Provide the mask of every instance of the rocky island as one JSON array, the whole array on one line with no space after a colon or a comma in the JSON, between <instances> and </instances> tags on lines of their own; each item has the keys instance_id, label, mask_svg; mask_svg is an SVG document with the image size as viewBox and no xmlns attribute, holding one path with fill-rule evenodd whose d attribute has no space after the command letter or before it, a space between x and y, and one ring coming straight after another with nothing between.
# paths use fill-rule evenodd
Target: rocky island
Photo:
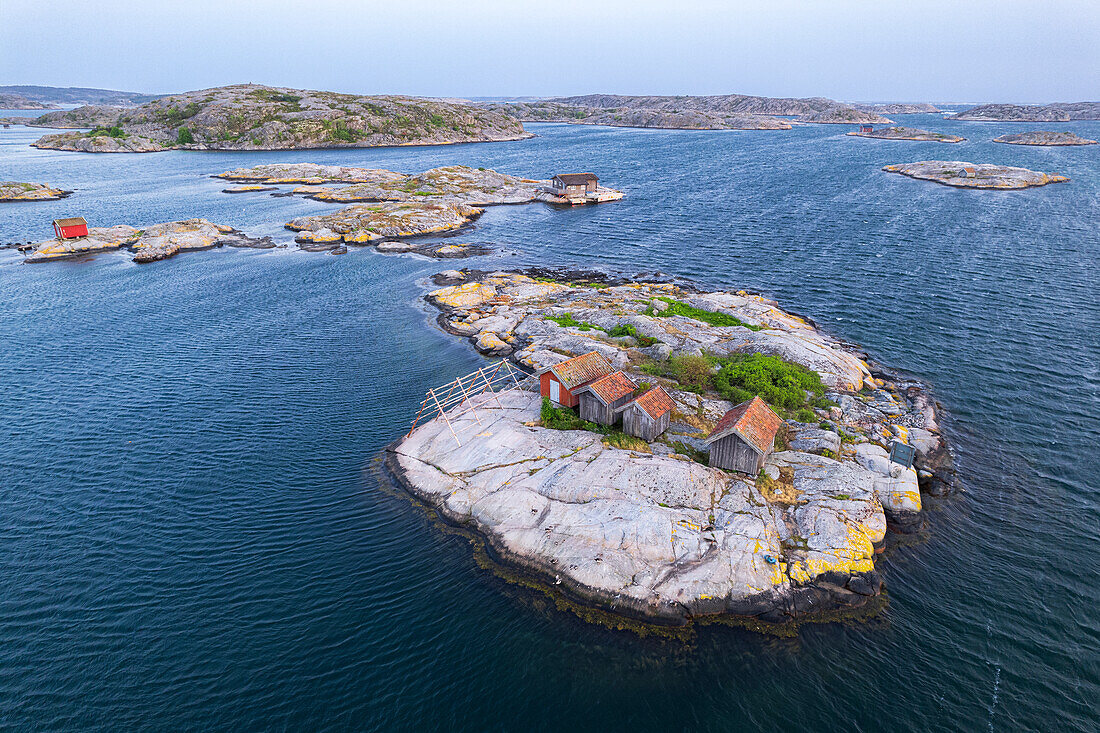
<instances>
[{"instance_id":1,"label":"rocky island","mask_svg":"<svg viewBox=\"0 0 1100 733\"><path fill-rule=\"evenodd\" d=\"M531 371L594 351L640 394L662 389L672 418L664 434L649 441L589 422L540 398L537 386L477 396L442 417L423 422L386 449L385 465L396 481L450 523L464 527L485 541L494 560L582 606L648 622L671 624L730 617L778 623L873 605L883 583L874 563L888 530L911 531L922 525L922 489L941 494L951 482L950 455L940 437L934 404L923 386L878 372L857 352L765 298L741 292L701 292L668 283L613 281L574 274L449 271L436 277L445 286L425 296L439 311L443 329L470 339L482 352L503 356ZM706 438L734 405L757 394L783 417L761 472L750 476L709 466ZM916 449L914 469L891 461L886 448L892 440Z\"/></svg>"},{"instance_id":2,"label":"rocky island","mask_svg":"<svg viewBox=\"0 0 1100 733\"><path fill-rule=\"evenodd\" d=\"M215 177L225 180L262 186L304 184L291 192L320 201L352 204L332 213L299 217L286 224L287 228L298 233L297 241L308 250L334 250L343 245L374 244L383 252L416 252L438 257L459 257L485 253L484 247L471 248L462 244L415 244L396 240L455 231L482 215L485 206L540 202L571 205L576 202L552 193L549 181L520 178L488 169L463 166L445 166L414 175L385 170L296 163L263 165L225 172ZM595 193L585 195L584 202L602 202L622 199L622 192L597 185Z\"/></svg>"},{"instance_id":3,"label":"rocky island","mask_svg":"<svg viewBox=\"0 0 1100 733\"><path fill-rule=\"evenodd\" d=\"M1034 171L1025 168L973 163L957 161L920 161L915 163L887 165L881 170L896 173L913 178L932 181L953 187L987 189L1021 189L1040 186L1070 180L1065 176Z\"/></svg>"},{"instance_id":4,"label":"rocky island","mask_svg":"<svg viewBox=\"0 0 1100 733\"><path fill-rule=\"evenodd\" d=\"M1100 120L1100 102L1077 102L1075 103L1057 103L1046 105L991 104L981 105L962 111L955 115L955 119L971 121L1034 122L1065 122L1073 120Z\"/></svg>"},{"instance_id":5,"label":"rocky island","mask_svg":"<svg viewBox=\"0 0 1100 733\"><path fill-rule=\"evenodd\" d=\"M134 108L87 106L71 110L48 113L27 124L45 127L94 128L86 131L47 135L33 144L40 148L85 152L154 152L171 149L206 150L264 150L421 145L517 140L531 137L516 119L473 105L399 96L368 96L262 86L249 84L214 88L158 98Z\"/></svg>"},{"instance_id":6,"label":"rocky island","mask_svg":"<svg viewBox=\"0 0 1100 733\"><path fill-rule=\"evenodd\" d=\"M8 181L0 181L0 202L35 201L44 201L61 199L69 196L73 192L52 188L46 184Z\"/></svg>"},{"instance_id":7,"label":"rocky island","mask_svg":"<svg viewBox=\"0 0 1100 733\"><path fill-rule=\"evenodd\" d=\"M875 104L858 104L852 105L857 109L884 115L935 113L942 112L938 107L928 103L877 103Z\"/></svg>"},{"instance_id":8,"label":"rocky island","mask_svg":"<svg viewBox=\"0 0 1100 733\"><path fill-rule=\"evenodd\" d=\"M22 95L6 93L0 92L0 109L23 110L42 110L57 109L56 105L35 100L30 99Z\"/></svg>"},{"instance_id":9,"label":"rocky island","mask_svg":"<svg viewBox=\"0 0 1100 733\"><path fill-rule=\"evenodd\" d=\"M861 137L890 140L928 141L932 142L951 143L963 142L965 138L948 134L929 131L921 129L898 126L892 127L876 128L868 132L856 131L848 132L847 135Z\"/></svg>"},{"instance_id":10,"label":"rocky island","mask_svg":"<svg viewBox=\"0 0 1100 733\"><path fill-rule=\"evenodd\" d=\"M1096 140L1087 139L1070 132L1035 131L1021 133L1007 134L994 138L992 142L1019 145L1050 146L1073 146L1097 144Z\"/></svg>"},{"instance_id":11,"label":"rocky island","mask_svg":"<svg viewBox=\"0 0 1100 733\"><path fill-rule=\"evenodd\" d=\"M643 96L592 94L521 102L486 102L483 106L524 121L536 121L667 129L710 129L777 130L791 129L792 123L785 117L794 117L800 122L841 123L890 123L888 119L872 111L860 109L825 98L792 99L737 95L691 96Z\"/></svg>"},{"instance_id":12,"label":"rocky island","mask_svg":"<svg viewBox=\"0 0 1100 733\"><path fill-rule=\"evenodd\" d=\"M251 239L231 227L214 224L204 219L191 219L155 225L143 230L127 225L88 229L88 236L71 239L51 239L37 244L23 262L30 263L53 261L113 250L126 249L134 253L134 262L144 263L165 259L183 251L204 250L222 246L261 248L270 248L276 245L269 239Z\"/></svg>"}]
</instances>

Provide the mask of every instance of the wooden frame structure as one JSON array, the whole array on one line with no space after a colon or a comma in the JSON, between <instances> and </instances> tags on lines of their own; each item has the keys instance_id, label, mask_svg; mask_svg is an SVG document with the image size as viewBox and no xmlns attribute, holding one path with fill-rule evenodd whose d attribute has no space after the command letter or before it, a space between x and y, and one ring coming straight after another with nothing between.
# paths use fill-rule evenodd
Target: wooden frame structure
<instances>
[{"instance_id":1,"label":"wooden frame structure","mask_svg":"<svg viewBox=\"0 0 1100 733\"><path fill-rule=\"evenodd\" d=\"M500 393L519 388L530 376L502 359L494 365L489 365L441 386L428 390L418 412L406 437L412 433L425 414L431 414L430 419L443 418L456 442L461 447L461 442L451 420L470 412L481 426L481 420L472 404L448 416L448 411L465 404L473 397L487 392L491 394L498 407L503 408L496 396Z\"/></svg>"}]
</instances>

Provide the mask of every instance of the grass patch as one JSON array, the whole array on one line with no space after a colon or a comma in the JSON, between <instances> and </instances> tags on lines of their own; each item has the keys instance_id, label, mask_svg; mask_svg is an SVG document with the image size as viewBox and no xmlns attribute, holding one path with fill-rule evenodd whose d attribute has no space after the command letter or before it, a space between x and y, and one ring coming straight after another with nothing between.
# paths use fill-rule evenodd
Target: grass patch
<instances>
[{"instance_id":1,"label":"grass patch","mask_svg":"<svg viewBox=\"0 0 1100 733\"><path fill-rule=\"evenodd\" d=\"M737 326L746 328L753 331L763 330L763 326L748 324L729 314L701 309L669 297L660 296L658 299L668 304L668 308L658 312L652 305L643 312L646 316L667 317L678 315L694 319L715 326Z\"/></svg>"},{"instance_id":2,"label":"grass patch","mask_svg":"<svg viewBox=\"0 0 1100 733\"><path fill-rule=\"evenodd\" d=\"M608 434L604 441L608 446L621 449L630 450L638 452L651 453L651 448L643 439L627 435L620 431L613 431Z\"/></svg>"},{"instance_id":3,"label":"grass patch","mask_svg":"<svg viewBox=\"0 0 1100 733\"><path fill-rule=\"evenodd\" d=\"M561 316L544 316L545 320L551 321L563 327L571 327L576 328L582 331L599 330L604 330L593 324L576 320L572 313L567 312Z\"/></svg>"},{"instance_id":4,"label":"grass patch","mask_svg":"<svg viewBox=\"0 0 1100 733\"><path fill-rule=\"evenodd\" d=\"M646 347L659 343L658 339L640 334L635 326L630 324L621 324L606 332L609 337L616 337L629 336L635 339L641 346Z\"/></svg>"},{"instance_id":5,"label":"grass patch","mask_svg":"<svg viewBox=\"0 0 1100 733\"><path fill-rule=\"evenodd\" d=\"M558 430L586 430L592 432L605 433L606 429L595 423L581 419L572 409L564 407L555 407L549 398L543 397L540 413L540 419L542 427Z\"/></svg>"}]
</instances>

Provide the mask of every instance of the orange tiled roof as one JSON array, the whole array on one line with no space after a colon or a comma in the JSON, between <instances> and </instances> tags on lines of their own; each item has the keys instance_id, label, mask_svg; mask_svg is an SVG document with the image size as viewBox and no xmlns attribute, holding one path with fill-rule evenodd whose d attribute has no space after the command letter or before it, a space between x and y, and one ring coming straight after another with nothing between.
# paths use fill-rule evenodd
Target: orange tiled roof
<instances>
[{"instance_id":1,"label":"orange tiled roof","mask_svg":"<svg viewBox=\"0 0 1100 733\"><path fill-rule=\"evenodd\" d=\"M605 375L585 385L582 389L590 390L607 405L628 395L632 394L637 385L626 375L619 370Z\"/></svg>"},{"instance_id":2,"label":"orange tiled roof","mask_svg":"<svg viewBox=\"0 0 1100 733\"><path fill-rule=\"evenodd\" d=\"M614 368L608 359L598 352L594 351L567 360L552 366L549 369L558 379L566 389L571 390L586 383L591 382L612 372Z\"/></svg>"},{"instance_id":3,"label":"orange tiled roof","mask_svg":"<svg viewBox=\"0 0 1100 733\"><path fill-rule=\"evenodd\" d=\"M653 419L657 419L675 408L675 403L663 388L658 385L651 388L635 399L634 402Z\"/></svg>"},{"instance_id":4,"label":"orange tiled roof","mask_svg":"<svg viewBox=\"0 0 1100 733\"><path fill-rule=\"evenodd\" d=\"M767 453L773 445L776 432L783 421L758 395L734 407L723 416L706 440L708 444L734 433L743 439L762 453Z\"/></svg>"}]
</instances>

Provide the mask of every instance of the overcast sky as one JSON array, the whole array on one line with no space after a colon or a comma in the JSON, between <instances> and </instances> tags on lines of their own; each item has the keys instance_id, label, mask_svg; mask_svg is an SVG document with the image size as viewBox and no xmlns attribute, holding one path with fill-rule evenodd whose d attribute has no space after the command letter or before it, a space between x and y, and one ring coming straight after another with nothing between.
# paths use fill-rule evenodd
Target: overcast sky
<instances>
[{"instance_id":1,"label":"overcast sky","mask_svg":"<svg viewBox=\"0 0 1100 733\"><path fill-rule=\"evenodd\" d=\"M1100 0L873 0L718 2L630 0L509 0L363 0L177 0L169 3L158 0L0 0L0 83L96 87L154 93L174 92L242 82L365 93L399 93L430 96L543 96L598 92L636 94L754 94L770 96L825 96L848 101L1017 102L1100 100Z\"/></svg>"}]
</instances>

